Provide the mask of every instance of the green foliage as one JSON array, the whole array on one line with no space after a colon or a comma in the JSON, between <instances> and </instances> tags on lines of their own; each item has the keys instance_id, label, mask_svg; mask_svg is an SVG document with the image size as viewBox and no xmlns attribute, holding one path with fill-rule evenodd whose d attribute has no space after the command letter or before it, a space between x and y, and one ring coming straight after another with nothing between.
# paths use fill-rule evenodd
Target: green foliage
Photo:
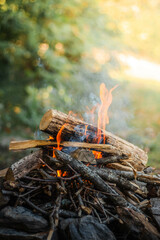
<instances>
[{"instance_id":1,"label":"green foliage","mask_svg":"<svg viewBox=\"0 0 160 240\"><path fill-rule=\"evenodd\" d=\"M100 14L99 9L98 2L94 0L88 0L84 1L72 0L65 2L61 0L57 1L46 0L42 1L30 0L21 0L9 1L0 1L0 66L2 70L0 72L0 100L1 98L0 113L1 118L0 125L1 131L8 132L12 129L16 130L17 126L29 126L34 128L37 121L40 117L45 109L45 99L38 94L49 86L54 88L52 89L60 88L64 83L68 89L75 86L73 74L78 69L82 57L85 52L90 50L92 46L102 44L103 34L107 35L106 26L107 18ZM62 99L61 105L65 105L65 102L70 100ZM100 36L100 33L102 37L97 38L96 34Z\"/></svg>"}]
</instances>

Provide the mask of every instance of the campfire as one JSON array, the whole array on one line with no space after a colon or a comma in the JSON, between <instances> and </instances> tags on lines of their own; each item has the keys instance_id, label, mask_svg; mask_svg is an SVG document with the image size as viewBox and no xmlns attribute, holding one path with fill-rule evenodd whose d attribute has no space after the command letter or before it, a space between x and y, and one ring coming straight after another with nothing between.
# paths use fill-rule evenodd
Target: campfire
<instances>
[{"instance_id":1,"label":"campfire","mask_svg":"<svg viewBox=\"0 0 160 240\"><path fill-rule=\"evenodd\" d=\"M96 127L95 123L90 124L70 114L65 114L56 110L50 110L43 115L38 129L50 135L47 140L37 140L15 141L10 143L10 150L19 150L33 148L40 148L40 149L14 163L5 171L1 170L0 217L0 239L29 239L36 240L45 239L49 240L54 239L80 240L85 239L93 239L97 240L104 239L127 239L125 240L137 239L141 240L160 239L160 198L160 177L153 172L153 168L146 166L148 158L146 153L143 150L105 130L105 126L109 122L108 111L112 101L112 92L117 86L108 91L103 83L100 88L100 93L101 105L97 105L94 109L99 108L98 113L98 123Z\"/></svg>"}]
</instances>

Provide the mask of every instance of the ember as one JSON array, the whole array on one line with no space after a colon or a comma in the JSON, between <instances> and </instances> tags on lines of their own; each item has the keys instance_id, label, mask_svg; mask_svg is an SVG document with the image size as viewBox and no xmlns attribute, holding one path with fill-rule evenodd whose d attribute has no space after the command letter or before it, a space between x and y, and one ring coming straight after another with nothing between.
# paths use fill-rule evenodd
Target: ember
<instances>
[{"instance_id":1,"label":"ember","mask_svg":"<svg viewBox=\"0 0 160 240\"><path fill-rule=\"evenodd\" d=\"M40 123L40 130L50 134L49 140L35 140L20 142L11 142L10 146L10 150L24 149L38 147L41 149L27 156L15 163L0 175L4 177L1 182L0 203L0 221L1 225L0 230L0 235L1 239L39 239L58 239L77 240L94 238L95 240L106 239L114 240L119 239L148 240L153 239L158 240L160 237L159 231L160 227L159 215L160 217L160 177L154 174L152 168L146 168L147 159L147 155L143 150L124 140L110 133L105 131L105 125L109 120L107 113L109 107L112 101L112 92L117 86L108 91L102 83L101 88L101 100L102 104L99 110L99 115L98 128L74 117L54 110L49 110L43 117Z\"/></svg>"}]
</instances>

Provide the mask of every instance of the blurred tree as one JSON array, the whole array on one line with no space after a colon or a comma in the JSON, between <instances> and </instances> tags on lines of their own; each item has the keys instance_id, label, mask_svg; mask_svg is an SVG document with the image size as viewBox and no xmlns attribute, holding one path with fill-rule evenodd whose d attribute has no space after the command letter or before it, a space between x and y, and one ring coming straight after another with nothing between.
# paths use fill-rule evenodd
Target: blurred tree
<instances>
[{"instance_id":1,"label":"blurred tree","mask_svg":"<svg viewBox=\"0 0 160 240\"><path fill-rule=\"evenodd\" d=\"M0 65L1 69L0 74L0 130L5 133L10 133L13 129L16 131L18 126L29 126L35 128L37 121L45 110L46 99L48 99L50 90L66 84L68 89L74 86L73 74L76 70L84 53L90 50L93 45L97 44L104 45L104 40L103 35L107 33L107 17L102 14L99 10L99 5L97 0L86 0L84 1L72 0L65 2L61 0L54 1L50 0L39 1L33 0L15 0L14 2L10 0L0 0ZM60 94L63 95L63 89Z\"/></svg>"}]
</instances>

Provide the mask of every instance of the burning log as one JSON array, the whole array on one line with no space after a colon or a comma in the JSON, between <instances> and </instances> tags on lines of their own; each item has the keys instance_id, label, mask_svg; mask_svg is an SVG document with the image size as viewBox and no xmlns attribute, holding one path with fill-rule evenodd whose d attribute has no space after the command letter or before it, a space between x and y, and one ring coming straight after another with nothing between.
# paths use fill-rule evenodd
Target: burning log
<instances>
[{"instance_id":1,"label":"burning log","mask_svg":"<svg viewBox=\"0 0 160 240\"><path fill-rule=\"evenodd\" d=\"M63 141L68 140L74 137L84 138L84 134L86 127L87 129L87 135L91 143L95 138L98 131L98 129L92 125L87 123L72 116L63 113L56 110L49 110L49 111L45 113L41 120L39 128L40 128L40 130L50 134L51 136L56 137L58 132L62 127L63 125L63 130L61 133L61 138ZM119 155L125 155L131 158L129 162L134 168L138 170L142 170L145 166L147 162L148 158L146 153L141 149L134 145L120 138L109 132L101 130L102 134L105 136L106 142L109 146L110 145L116 149L119 153Z\"/></svg>"}]
</instances>

